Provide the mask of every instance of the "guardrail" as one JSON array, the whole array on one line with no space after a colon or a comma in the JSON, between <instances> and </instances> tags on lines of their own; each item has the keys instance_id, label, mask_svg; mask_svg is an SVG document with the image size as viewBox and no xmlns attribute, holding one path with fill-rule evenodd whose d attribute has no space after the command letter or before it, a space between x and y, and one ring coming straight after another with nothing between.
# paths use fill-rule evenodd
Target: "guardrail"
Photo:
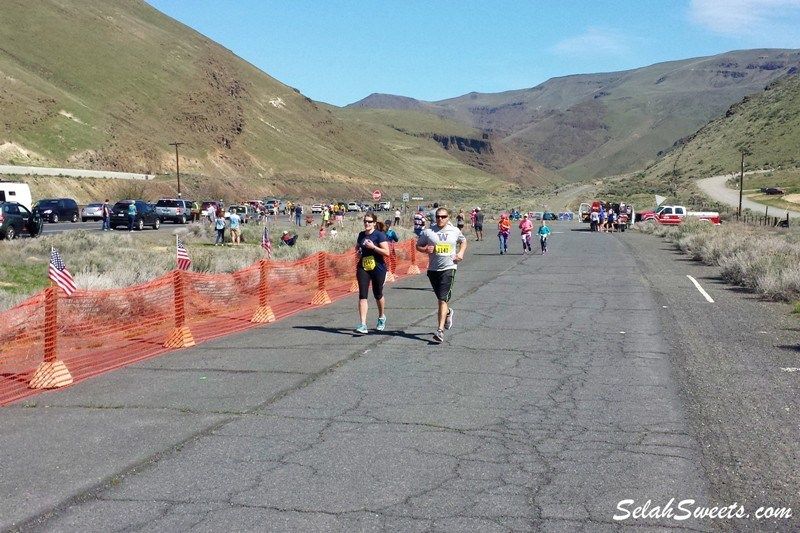
<instances>
[{"instance_id":1,"label":"guardrail","mask_svg":"<svg viewBox=\"0 0 800 533\"><path fill-rule=\"evenodd\" d=\"M327 304L358 291L354 273L357 259L355 251L339 254L321 252L294 262L263 260L234 273L210 274L175 270L150 282L122 289L99 291L78 291L70 297L60 296L56 286L45 289L15 307L0 314L0 406L48 389L62 386L178 348L185 347L283 318L303 310ZM393 245L387 282L409 275L418 274L427 259L416 253L414 239Z\"/></svg>"}]
</instances>

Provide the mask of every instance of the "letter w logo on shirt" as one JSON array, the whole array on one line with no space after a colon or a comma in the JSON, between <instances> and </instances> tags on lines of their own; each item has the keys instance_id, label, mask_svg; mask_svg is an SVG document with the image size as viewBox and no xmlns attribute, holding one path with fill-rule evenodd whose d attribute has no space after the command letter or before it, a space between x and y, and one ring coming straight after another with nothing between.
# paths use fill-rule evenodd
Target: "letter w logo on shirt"
<instances>
[{"instance_id":1,"label":"letter w logo on shirt","mask_svg":"<svg viewBox=\"0 0 800 533\"><path fill-rule=\"evenodd\" d=\"M440 241L446 241L447 237L447 234L445 233L437 233L437 235Z\"/></svg>"}]
</instances>

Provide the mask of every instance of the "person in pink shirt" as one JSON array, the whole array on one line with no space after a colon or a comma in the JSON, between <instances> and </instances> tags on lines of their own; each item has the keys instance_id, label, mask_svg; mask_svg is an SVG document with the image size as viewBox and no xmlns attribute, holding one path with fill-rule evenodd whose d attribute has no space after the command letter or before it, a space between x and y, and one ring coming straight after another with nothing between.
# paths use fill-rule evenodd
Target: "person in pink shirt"
<instances>
[{"instance_id":1,"label":"person in pink shirt","mask_svg":"<svg viewBox=\"0 0 800 533\"><path fill-rule=\"evenodd\" d=\"M521 237L523 248L523 254L532 253L531 242L533 224L529 219L528 214L524 214L523 217L518 226L521 232Z\"/></svg>"}]
</instances>

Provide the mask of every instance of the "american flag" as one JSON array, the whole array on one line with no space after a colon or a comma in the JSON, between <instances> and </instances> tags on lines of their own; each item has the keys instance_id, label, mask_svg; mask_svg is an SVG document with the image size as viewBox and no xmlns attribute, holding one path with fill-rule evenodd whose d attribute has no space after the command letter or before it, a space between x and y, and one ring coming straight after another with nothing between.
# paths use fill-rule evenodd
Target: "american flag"
<instances>
[{"instance_id":1,"label":"american flag","mask_svg":"<svg viewBox=\"0 0 800 533\"><path fill-rule=\"evenodd\" d=\"M261 247L267 251L269 257L271 257L272 246L271 243L268 230L265 226L261 243Z\"/></svg>"},{"instance_id":2,"label":"american flag","mask_svg":"<svg viewBox=\"0 0 800 533\"><path fill-rule=\"evenodd\" d=\"M181 270L189 270L191 266L192 262L183 242L176 237L177 259L177 268Z\"/></svg>"},{"instance_id":3,"label":"american flag","mask_svg":"<svg viewBox=\"0 0 800 533\"><path fill-rule=\"evenodd\" d=\"M67 296L71 296L77 289L72 275L67 269L65 264L59 252L53 247L51 247L51 257L48 270L48 277L58 286L63 289Z\"/></svg>"}]
</instances>

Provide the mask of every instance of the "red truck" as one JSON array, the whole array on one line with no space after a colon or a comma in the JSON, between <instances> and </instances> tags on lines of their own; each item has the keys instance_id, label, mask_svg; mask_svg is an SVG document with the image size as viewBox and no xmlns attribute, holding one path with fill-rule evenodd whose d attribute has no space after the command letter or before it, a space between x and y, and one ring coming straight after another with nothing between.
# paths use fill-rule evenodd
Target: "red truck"
<instances>
[{"instance_id":1,"label":"red truck","mask_svg":"<svg viewBox=\"0 0 800 533\"><path fill-rule=\"evenodd\" d=\"M716 225L721 225L720 213L712 211L688 211L684 206L672 205L663 205L658 207L655 211L646 211L641 213L641 221L653 220L664 225L676 225L681 223L688 217L692 217Z\"/></svg>"}]
</instances>

